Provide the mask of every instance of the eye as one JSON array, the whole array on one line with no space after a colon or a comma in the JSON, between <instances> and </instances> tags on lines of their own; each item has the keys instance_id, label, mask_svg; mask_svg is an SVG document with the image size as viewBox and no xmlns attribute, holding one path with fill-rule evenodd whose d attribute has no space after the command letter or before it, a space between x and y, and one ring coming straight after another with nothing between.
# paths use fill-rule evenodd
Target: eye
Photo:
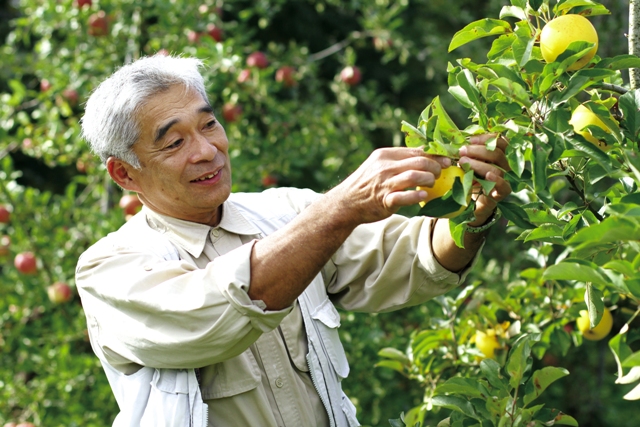
<instances>
[{"instance_id":1,"label":"eye","mask_svg":"<svg viewBox=\"0 0 640 427\"><path fill-rule=\"evenodd\" d=\"M217 121L216 119L212 119L206 123L205 128L206 129L211 129L215 127L217 123Z\"/></svg>"},{"instance_id":2,"label":"eye","mask_svg":"<svg viewBox=\"0 0 640 427\"><path fill-rule=\"evenodd\" d=\"M168 145L164 148L167 150L178 148L180 146L181 146L184 140L183 139L179 139Z\"/></svg>"}]
</instances>

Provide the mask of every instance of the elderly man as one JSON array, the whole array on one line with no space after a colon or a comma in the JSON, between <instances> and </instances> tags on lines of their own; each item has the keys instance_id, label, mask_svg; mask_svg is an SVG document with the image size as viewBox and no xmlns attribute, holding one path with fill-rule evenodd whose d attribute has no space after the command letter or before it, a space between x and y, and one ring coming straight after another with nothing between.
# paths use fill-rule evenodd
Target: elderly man
<instances>
[{"instance_id":1,"label":"elderly man","mask_svg":"<svg viewBox=\"0 0 640 427\"><path fill-rule=\"evenodd\" d=\"M153 56L122 67L95 90L87 104L82 122L83 136L105 163L110 176L120 187L137 193L145 207L122 227L96 243L80 257L77 268L77 283L86 314L92 345L105 370L120 409L113 426L266 426L359 426L353 405L341 390L341 382L350 370L338 336L339 316L335 306L348 310L381 312L418 304L459 285L484 240L484 230L492 223L496 202L512 192L501 171L508 169L502 139L494 152L486 149L480 136L461 152L461 161L469 163L477 175L497 183L491 195L477 199L474 223L465 237L465 249L458 248L451 239L446 220L393 215L398 208L420 202L427 193L408 189L432 186L441 169L450 165L449 159L429 156L419 149L393 148L376 150L351 176L323 195L300 189L273 189L254 194L232 194L229 142L208 101L197 59Z\"/></svg>"}]
</instances>

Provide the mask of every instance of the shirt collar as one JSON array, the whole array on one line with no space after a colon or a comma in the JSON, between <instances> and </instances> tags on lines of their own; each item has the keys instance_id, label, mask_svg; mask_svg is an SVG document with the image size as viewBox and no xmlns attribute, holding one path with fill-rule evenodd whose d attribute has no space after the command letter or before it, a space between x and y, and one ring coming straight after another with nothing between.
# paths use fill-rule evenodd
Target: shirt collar
<instances>
[{"instance_id":1,"label":"shirt collar","mask_svg":"<svg viewBox=\"0 0 640 427\"><path fill-rule=\"evenodd\" d=\"M149 226L155 230L167 235L170 240L190 253L193 257L198 258L203 251L209 234L212 228L221 229L231 233L242 235L259 235L260 231L244 217L234 204L228 200L223 203L222 210L222 217L219 225L215 227L211 227L207 225L179 219L158 213L145 206L142 209L147 219Z\"/></svg>"}]
</instances>

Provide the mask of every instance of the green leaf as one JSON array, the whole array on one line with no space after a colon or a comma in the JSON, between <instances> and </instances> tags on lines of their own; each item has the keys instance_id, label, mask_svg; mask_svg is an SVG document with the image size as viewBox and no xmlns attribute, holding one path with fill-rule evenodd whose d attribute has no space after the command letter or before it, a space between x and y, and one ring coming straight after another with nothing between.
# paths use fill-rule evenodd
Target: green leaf
<instances>
[{"instance_id":1,"label":"green leaf","mask_svg":"<svg viewBox=\"0 0 640 427\"><path fill-rule=\"evenodd\" d=\"M407 357L405 353L395 348L388 347L382 349L378 351L378 356L397 361L408 365L410 362L409 358Z\"/></svg>"},{"instance_id":2,"label":"green leaf","mask_svg":"<svg viewBox=\"0 0 640 427\"><path fill-rule=\"evenodd\" d=\"M405 135L405 143L407 147L420 147L426 145L427 139L423 132L416 128L414 126L403 120L401 124L401 130Z\"/></svg>"},{"instance_id":3,"label":"green leaf","mask_svg":"<svg viewBox=\"0 0 640 427\"><path fill-rule=\"evenodd\" d=\"M524 400L524 404L527 405L540 396L547 388L550 385L557 380L565 376L569 375L569 373L566 369L558 367L548 366L536 371L535 371L531 377L527 382Z\"/></svg>"},{"instance_id":4,"label":"green leaf","mask_svg":"<svg viewBox=\"0 0 640 427\"><path fill-rule=\"evenodd\" d=\"M480 362L480 368L482 373L488 380L490 385L497 389L507 393L509 391L505 377L501 374L500 369L500 365L495 360L486 358Z\"/></svg>"},{"instance_id":5,"label":"green leaf","mask_svg":"<svg viewBox=\"0 0 640 427\"><path fill-rule=\"evenodd\" d=\"M538 227L532 230L525 238L525 242L532 241L540 241L561 244L565 242L563 236L564 232L563 227L559 226L555 224L543 224Z\"/></svg>"},{"instance_id":6,"label":"green leaf","mask_svg":"<svg viewBox=\"0 0 640 427\"><path fill-rule=\"evenodd\" d=\"M378 367L391 369L400 373L404 373L405 371L403 363L393 360L382 360L374 364L375 367Z\"/></svg>"},{"instance_id":7,"label":"green leaf","mask_svg":"<svg viewBox=\"0 0 640 427\"><path fill-rule=\"evenodd\" d=\"M464 396L468 398L476 397L486 399L490 397L486 394L486 390L481 390L478 386L479 384L477 380L468 378L454 377L436 387L435 393L439 395L448 394L455 394Z\"/></svg>"},{"instance_id":8,"label":"green leaf","mask_svg":"<svg viewBox=\"0 0 640 427\"><path fill-rule=\"evenodd\" d=\"M457 82L467 95L468 98L475 108L475 111L478 112L478 116L481 127L486 129L488 126L488 120L481 101L480 93L476 85L475 77L470 70L464 68L456 77Z\"/></svg>"},{"instance_id":9,"label":"green leaf","mask_svg":"<svg viewBox=\"0 0 640 427\"><path fill-rule=\"evenodd\" d=\"M504 19L506 17L513 17L523 21L527 20L528 16L523 7L513 6L503 6L500 12L499 17L500 19Z\"/></svg>"},{"instance_id":10,"label":"green leaf","mask_svg":"<svg viewBox=\"0 0 640 427\"><path fill-rule=\"evenodd\" d=\"M453 157L457 156L459 148L467 144L467 140L445 109L440 100L439 96L436 96L431 103L433 112L433 115L438 116L438 129L443 136L446 137L446 141L453 145L450 149L450 156Z\"/></svg>"},{"instance_id":11,"label":"green leaf","mask_svg":"<svg viewBox=\"0 0 640 427\"><path fill-rule=\"evenodd\" d=\"M529 358L531 351L529 343L529 336L525 335L518 340L510 351L509 354L509 359L506 366L506 371L510 377L509 382L510 386L515 389L519 386L523 379L525 373L530 362Z\"/></svg>"},{"instance_id":12,"label":"green leaf","mask_svg":"<svg viewBox=\"0 0 640 427\"><path fill-rule=\"evenodd\" d=\"M640 240L640 227L635 223L624 218L616 217L608 217L601 222L579 230L567 243L572 246L587 246L600 245L610 243L617 243L623 241L629 241Z\"/></svg>"},{"instance_id":13,"label":"green leaf","mask_svg":"<svg viewBox=\"0 0 640 427\"><path fill-rule=\"evenodd\" d=\"M492 44L491 48L487 54L487 58L491 60L499 57L504 58L512 47L513 43L517 40L517 36L513 33L507 33L495 39Z\"/></svg>"},{"instance_id":14,"label":"green leaf","mask_svg":"<svg viewBox=\"0 0 640 427\"><path fill-rule=\"evenodd\" d=\"M547 267L542 276L544 280L574 280L580 282L591 282L603 286L607 285L605 278L594 268L588 265L578 263L569 261L564 261Z\"/></svg>"},{"instance_id":15,"label":"green leaf","mask_svg":"<svg viewBox=\"0 0 640 427\"><path fill-rule=\"evenodd\" d=\"M618 378L624 377L624 372L622 364L622 361L627 359L632 353L631 348L627 345L626 340L627 334L621 333L616 335L609 341L608 345L612 352L618 368Z\"/></svg>"},{"instance_id":16,"label":"green leaf","mask_svg":"<svg viewBox=\"0 0 640 427\"><path fill-rule=\"evenodd\" d=\"M603 293L597 288L590 283L587 283L584 298L588 310L591 328L592 328L598 325L602 317L604 310Z\"/></svg>"},{"instance_id":17,"label":"green leaf","mask_svg":"<svg viewBox=\"0 0 640 427\"><path fill-rule=\"evenodd\" d=\"M578 422L572 417L556 409L543 408L536 414L535 419L542 422L546 426L563 425L567 425L571 426L578 427Z\"/></svg>"},{"instance_id":18,"label":"green leaf","mask_svg":"<svg viewBox=\"0 0 640 427\"><path fill-rule=\"evenodd\" d=\"M518 205L512 202L500 201L498 204L498 208L504 217L515 224L517 226L524 229L532 229L537 228L532 224L528 221L528 216L526 212Z\"/></svg>"},{"instance_id":19,"label":"green leaf","mask_svg":"<svg viewBox=\"0 0 640 427\"><path fill-rule=\"evenodd\" d=\"M619 98L619 107L623 114L622 125L636 138L640 130L640 88L626 93Z\"/></svg>"},{"instance_id":20,"label":"green leaf","mask_svg":"<svg viewBox=\"0 0 640 427\"><path fill-rule=\"evenodd\" d=\"M552 107L554 108L566 102L570 99L581 93L588 88L607 78L616 74L616 72L612 70L599 69L595 68L593 69L582 69L575 72L571 77L567 86L561 91L555 93L550 99Z\"/></svg>"},{"instance_id":21,"label":"green leaf","mask_svg":"<svg viewBox=\"0 0 640 427\"><path fill-rule=\"evenodd\" d=\"M590 13L586 14L588 16L597 14L598 15L608 15L609 11L602 5L592 0L568 0L564 2L561 2L553 8L553 12L557 15L563 15L575 7L579 7L584 6L589 8L590 10L595 9L595 12Z\"/></svg>"},{"instance_id":22,"label":"green leaf","mask_svg":"<svg viewBox=\"0 0 640 427\"><path fill-rule=\"evenodd\" d=\"M603 59L594 66L594 68L601 68L611 70L618 70L634 68L640 68L640 59L638 56L627 54Z\"/></svg>"},{"instance_id":23,"label":"green leaf","mask_svg":"<svg viewBox=\"0 0 640 427\"><path fill-rule=\"evenodd\" d=\"M459 412L471 418L475 419L479 419L471 403L465 399L460 397L454 396L447 396L437 395L432 398L431 402L433 406L443 407L451 410Z\"/></svg>"},{"instance_id":24,"label":"green leaf","mask_svg":"<svg viewBox=\"0 0 640 427\"><path fill-rule=\"evenodd\" d=\"M631 367L640 366L640 351L638 351L626 357L622 362L622 367Z\"/></svg>"},{"instance_id":25,"label":"green leaf","mask_svg":"<svg viewBox=\"0 0 640 427\"><path fill-rule=\"evenodd\" d=\"M623 396L623 399L628 400L640 400L640 383L629 392Z\"/></svg>"},{"instance_id":26,"label":"green leaf","mask_svg":"<svg viewBox=\"0 0 640 427\"><path fill-rule=\"evenodd\" d=\"M470 23L461 30L455 33L447 50L450 52L463 45L475 40L485 37L496 35L504 34L511 31L511 25L506 21L486 18Z\"/></svg>"},{"instance_id":27,"label":"green leaf","mask_svg":"<svg viewBox=\"0 0 640 427\"><path fill-rule=\"evenodd\" d=\"M529 93L526 89L517 82L511 80L507 78L501 77L495 80L489 82L494 86L500 90L508 99L514 101L523 106L528 108L531 107L531 102L530 98Z\"/></svg>"}]
</instances>

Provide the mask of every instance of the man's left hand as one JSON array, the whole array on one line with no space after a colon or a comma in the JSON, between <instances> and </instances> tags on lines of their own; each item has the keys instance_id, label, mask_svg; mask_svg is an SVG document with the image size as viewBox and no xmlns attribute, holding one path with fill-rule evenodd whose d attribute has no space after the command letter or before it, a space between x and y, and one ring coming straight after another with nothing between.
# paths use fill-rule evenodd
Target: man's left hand
<instances>
[{"instance_id":1,"label":"man's left hand","mask_svg":"<svg viewBox=\"0 0 640 427\"><path fill-rule=\"evenodd\" d=\"M460 156L459 163L462 164L467 163L479 178L495 182L495 187L487 194L481 194L476 198L475 219L469 226L479 226L485 223L493 213L496 208L498 202L506 198L512 191L510 184L504 178L504 173L510 171L509 165L505 153L508 142L504 137L498 137L496 147L493 151L489 150L485 145L486 141L496 136L491 134L484 134L471 137L470 144L461 148L459 152Z\"/></svg>"}]
</instances>

